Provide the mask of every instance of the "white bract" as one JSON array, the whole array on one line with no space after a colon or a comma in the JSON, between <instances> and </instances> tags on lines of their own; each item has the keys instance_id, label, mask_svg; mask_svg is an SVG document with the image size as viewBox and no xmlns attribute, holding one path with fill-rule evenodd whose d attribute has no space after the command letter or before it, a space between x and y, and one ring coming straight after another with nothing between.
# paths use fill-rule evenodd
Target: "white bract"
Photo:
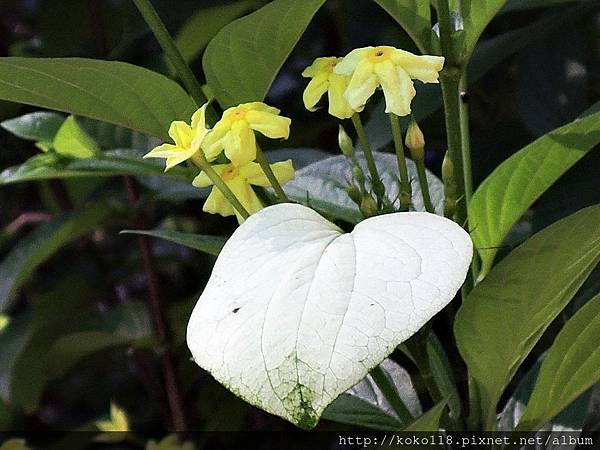
<instances>
[{"instance_id":1,"label":"white bract","mask_svg":"<svg viewBox=\"0 0 600 450\"><path fill-rule=\"evenodd\" d=\"M209 281L193 312L188 325L187 342L196 362L232 391L250 403L305 428L314 428L327 404L363 378L401 343L412 335L452 300L465 278L472 255L472 243L467 233L454 222L433 214L419 212L399 213L373 217L358 224L351 233L345 233L310 208L293 204L282 204L269 207L253 215L234 232L218 258Z\"/></svg>"}]
</instances>

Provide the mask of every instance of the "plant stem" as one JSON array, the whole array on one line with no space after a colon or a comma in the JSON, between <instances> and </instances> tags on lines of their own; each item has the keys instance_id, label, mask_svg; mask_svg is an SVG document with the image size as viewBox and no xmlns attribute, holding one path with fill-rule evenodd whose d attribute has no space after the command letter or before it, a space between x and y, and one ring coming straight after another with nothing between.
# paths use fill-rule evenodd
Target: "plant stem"
<instances>
[{"instance_id":1,"label":"plant stem","mask_svg":"<svg viewBox=\"0 0 600 450\"><path fill-rule=\"evenodd\" d=\"M270 165L266 159L262 150L257 142L256 147L256 160L265 174L271 185L275 191L281 203L289 202L289 199L283 189L281 185L277 179Z\"/></svg>"},{"instance_id":2,"label":"plant stem","mask_svg":"<svg viewBox=\"0 0 600 450\"><path fill-rule=\"evenodd\" d=\"M399 395L395 387L381 367L380 364L371 370L370 374L377 385L401 421L406 425L410 424L414 419L414 418Z\"/></svg>"},{"instance_id":3,"label":"plant stem","mask_svg":"<svg viewBox=\"0 0 600 450\"><path fill-rule=\"evenodd\" d=\"M154 266L154 262L150 247L149 240L146 236L139 236L137 240L141 255L144 272L148 283L149 307L153 322L155 331L159 346L164 348L160 357L161 365L165 383L166 391L174 429L181 432L186 432L188 430L183 400L178 380L173 356L170 346L167 326L159 286L159 281ZM129 176L123 176L129 202L132 207L136 206L139 200L139 195L133 179ZM147 228L142 217L138 215L136 219L136 228Z\"/></svg>"},{"instance_id":4,"label":"plant stem","mask_svg":"<svg viewBox=\"0 0 600 450\"><path fill-rule=\"evenodd\" d=\"M389 113L390 123L392 131L400 178L400 204L401 210L405 211L409 210L412 198L412 188L406 163L405 152L402 137L401 129L398 116L392 113Z\"/></svg>"},{"instance_id":5,"label":"plant stem","mask_svg":"<svg viewBox=\"0 0 600 450\"><path fill-rule=\"evenodd\" d=\"M417 170L419 182L423 198L424 205L427 212L435 214L435 209L432 203L430 193L426 172L425 165L422 160L415 160L414 162Z\"/></svg>"},{"instance_id":6,"label":"plant stem","mask_svg":"<svg viewBox=\"0 0 600 450\"><path fill-rule=\"evenodd\" d=\"M372 150L370 145L359 114L355 113L351 119L362 147L364 153L371 179L373 190L377 198L378 206L382 206L385 193L385 188L382 182L374 159Z\"/></svg>"},{"instance_id":7,"label":"plant stem","mask_svg":"<svg viewBox=\"0 0 600 450\"><path fill-rule=\"evenodd\" d=\"M229 202L237 211L243 219L247 219L250 215L231 190L215 171L205 157L202 151L199 151L194 155L193 160L206 174L212 182L221 192Z\"/></svg>"},{"instance_id":8,"label":"plant stem","mask_svg":"<svg viewBox=\"0 0 600 450\"><path fill-rule=\"evenodd\" d=\"M448 0L437 0L437 12L439 25L441 49L443 55L446 59L446 66L454 66L457 62L452 39L453 28L452 27Z\"/></svg>"},{"instance_id":9,"label":"plant stem","mask_svg":"<svg viewBox=\"0 0 600 450\"><path fill-rule=\"evenodd\" d=\"M179 76L182 82L198 106L206 102L206 98L203 93L199 82L185 61L182 55L158 14L149 0L133 0L135 4L158 41L163 50Z\"/></svg>"}]
</instances>

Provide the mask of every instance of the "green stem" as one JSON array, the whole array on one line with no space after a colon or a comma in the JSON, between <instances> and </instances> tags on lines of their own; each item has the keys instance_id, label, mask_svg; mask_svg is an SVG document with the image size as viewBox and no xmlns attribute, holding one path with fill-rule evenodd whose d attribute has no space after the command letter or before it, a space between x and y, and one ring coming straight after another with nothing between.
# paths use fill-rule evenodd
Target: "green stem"
<instances>
[{"instance_id":1,"label":"green stem","mask_svg":"<svg viewBox=\"0 0 600 450\"><path fill-rule=\"evenodd\" d=\"M247 219L250 215L235 195L227 185L220 177L208 162L205 157L202 151L198 151L194 156L193 160L206 174L212 182L221 192L229 202L237 211L243 219Z\"/></svg>"},{"instance_id":2,"label":"green stem","mask_svg":"<svg viewBox=\"0 0 600 450\"><path fill-rule=\"evenodd\" d=\"M262 150L257 142L256 147L256 161L258 162L278 197L280 202L284 203L290 201L283 189L281 185L277 179L270 165L266 159Z\"/></svg>"},{"instance_id":3,"label":"green stem","mask_svg":"<svg viewBox=\"0 0 600 450\"><path fill-rule=\"evenodd\" d=\"M435 210L431 200L430 192L427 178L426 174L425 163L421 160L414 160L417 169L418 177L423 198L424 205L427 212L435 214Z\"/></svg>"},{"instance_id":4,"label":"green stem","mask_svg":"<svg viewBox=\"0 0 600 450\"><path fill-rule=\"evenodd\" d=\"M440 35L440 41L442 53L446 59L446 66L454 66L457 62L452 39L453 28L452 28L450 12L448 0L437 0L437 11Z\"/></svg>"},{"instance_id":5,"label":"green stem","mask_svg":"<svg viewBox=\"0 0 600 450\"><path fill-rule=\"evenodd\" d=\"M375 192L379 206L382 206L385 193L385 189L378 172L376 164L374 160L373 153L370 145L359 114L355 113L351 119L362 147L364 153L371 179L374 193Z\"/></svg>"},{"instance_id":6,"label":"green stem","mask_svg":"<svg viewBox=\"0 0 600 450\"><path fill-rule=\"evenodd\" d=\"M191 70L185 61L182 55L158 14L149 0L133 0L144 19L152 31L169 60L175 69L185 87L197 104L198 106L206 102L206 98L202 91L201 86Z\"/></svg>"},{"instance_id":7,"label":"green stem","mask_svg":"<svg viewBox=\"0 0 600 450\"><path fill-rule=\"evenodd\" d=\"M405 151L403 143L401 129L398 116L392 113L389 113L390 122L392 131L400 178L400 204L401 210L405 211L409 210L412 198L412 189L405 158Z\"/></svg>"},{"instance_id":8,"label":"green stem","mask_svg":"<svg viewBox=\"0 0 600 450\"><path fill-rule=\"evenodd\" d=\"M382 366L377 366L371 370L370 374L375 382L387 400L402 422L406 425L410 424L414 419L414 418L399 395L395 387L381 367Z\"/></svg>"}]
</instances>

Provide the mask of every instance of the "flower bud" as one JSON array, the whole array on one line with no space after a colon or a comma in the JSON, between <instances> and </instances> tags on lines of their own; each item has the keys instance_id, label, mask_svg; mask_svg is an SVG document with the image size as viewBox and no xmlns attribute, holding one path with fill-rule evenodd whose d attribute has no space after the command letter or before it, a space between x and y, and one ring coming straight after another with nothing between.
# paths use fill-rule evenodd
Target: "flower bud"
<instances>
[{"instance_id":1,"label":"flower bud","mask_svg":"<svg viewBox=\"0 0 600 450\"><path fill-rule=\"evenodd\" d=\"M360 205L360 210L364 217L367 218L378 214L378 209L376 201L372 197L371 195L365 194L362 198Z\"/></svg>"},{"instance_id":2,"label":"flower bud","mask_svg":"<svg viewBox=\"0 0 600 450\"><path fill-rule=\"evenodd\" d=\"M346 132L342 125L339 126L338 139L339 147L344 155L349 158L354 158L354 145L352 140Z\"/></svg>"},{"instance_id":3,"label":"flower bud","mask_svg":"<svg viewBox=\"0 0 600 450\"><path fill-rule=\"evenodd\" d=\"M351 200L360 206L361 202L361 194L359 190L356 186L352 185L351 185L346 188L346 191Z\"/></svg>"},{"instance_id":4,"label":"flower bud","mask_svg":"<svg viewBox=\"0 0 600 450\"><path fill-rule=\"evenodd\" d=\"M406 145L410 151L411 157L414 161L424 161L424 151L425 143L424 136L418 125L416 121L411 120L408 128L405 140Z\"/></svg>"},{"instance_id":5,"label":"flower bud","mask_svg":"<svg viewBox=\"0 0 600 450\"><path fill-rule=\"evenodd\" d=\"M352 173L353 177L357 182L360 186L363 186L365 182L365 176L361 168L357 165L357 166L352 167Z\"/></svg>"}]
</instances>

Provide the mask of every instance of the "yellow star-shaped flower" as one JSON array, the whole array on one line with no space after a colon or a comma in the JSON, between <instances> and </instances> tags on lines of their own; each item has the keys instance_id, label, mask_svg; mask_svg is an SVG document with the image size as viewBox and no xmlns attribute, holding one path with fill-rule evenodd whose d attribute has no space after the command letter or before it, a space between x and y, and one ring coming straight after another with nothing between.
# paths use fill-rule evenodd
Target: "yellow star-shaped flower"
<instances>
[{"instance_id":1,"label":"yellow star-shaped flower","mask_svg":"<svg viewBox=\"0 0 600 450\"><path fill-rule=\"evenodd\" d=\"M350 105L354 110L361 111L368 100L380 85L383 90L386 103L386 112L402 116L410 114L412 100L416 93L412 80L417 79L425 83L437 83L439 74L443 67L444 57L426 55L420 56L389 46L359 48L352 51L334 68L335 73L352 77L344 95Z\"/></svg>"},{"instance_id":2,"label":"yellow star-shaped flower","mask_svg":"<svg viewBox=\"0 0 600 450\"><path fill-rule=\"evenodd\" d=\"M124 410L117 405L111 402L110 409L110 416L109 420L103 420L95 422L96 427L101 431L106 432L126 432L130 431L128 418Z\"/></svg>"},{"instance_id":3,"label":"yellow star-shaped flower","mask_svg":"<svg viewBox=\"0 0 600 450\"><path fill-rule=\"evenodd\" d=\"M223 180L250 215L265 207L250 185L269 187L270 183L258 163L250 162L238 167L232 163L212 166L214 170ZM206 200L203 208L205 212L227 216L236 215L240 224L243 219L221 192L218 188L214 187ZM291 159L270 165L276 177L281 184L294 179L294 171ZM212 182L206 174L203 172L193 180L193 185L200 188L210 186Z\"/></svg>"},{"instance_id":4,"label":"yellow star-shaped flower","mask_svg":"<svg viewBox=\"0 0 600 450\"><path fill-rule=\"evenodd\" d=\"M334 69L338 63L342 61L342 58L332 57L321 57L314 60L312 65L306 68L301 75L304 77L311 78L303 94L303 99L305 107L310 111L316 111L315 107L323 95L327 92L328 96L329 106L328 110L329 114L340 119L346 119L351 117L355 112L350 106L344 95L346 89L350 80L348 76L335 73Z\"/></svg>"},{"instance_id":5,"label":"yellow star-shaped flower","mask_svg":"<svg viewBox=\"0 0 600 450\"><path fill-rule=\"evenodd\" d=\"M174 145L166 143L155 148L145 155L144 158L166 158L166 171L178 164L194 157L200 150L200 145L209 131L206 127L205 120L207 103L200 108L196 111L192 117L190 125L182 121L174 121L169 128L169 135L175 143ZM215 155L210 161L218 155Z\"/></svg>"},{"instance_id":6,"label":"yellow star-shaped flower","mask_svg":"<svg viewBox=\"0 0 600 450\"><path fill-rule=\"evenodd\" d=\"M256 143L254 131L257 131L266 136L273 139L288 139L291 121L288 117L279 116L280 110L260 102L251 102L227 109L220 120L206 137L201 146L209 162L215 158L224 150L227 157L234 166L241 166L254 160L256 156Z\"/></svg>"}]
</instances>

